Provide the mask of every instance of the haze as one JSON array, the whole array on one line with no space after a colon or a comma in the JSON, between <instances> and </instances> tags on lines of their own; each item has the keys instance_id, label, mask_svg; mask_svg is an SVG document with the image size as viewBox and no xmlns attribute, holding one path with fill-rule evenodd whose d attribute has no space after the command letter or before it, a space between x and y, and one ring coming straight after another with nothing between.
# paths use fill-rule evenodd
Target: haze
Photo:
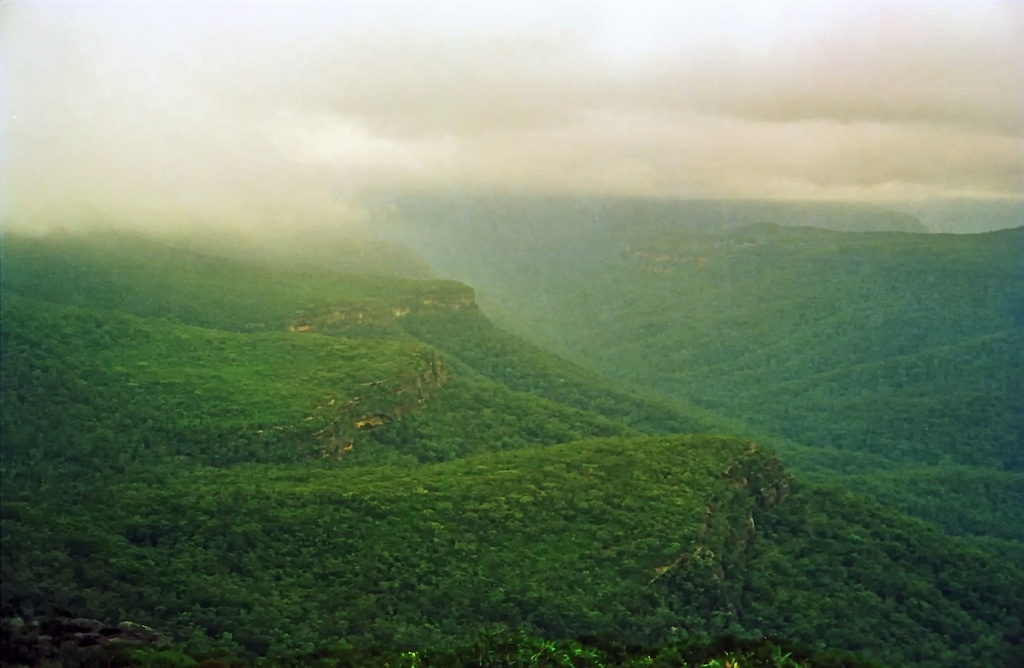
<instances>
[{"instance_id":1,"label":"haze","mask_svg":"<svg viewBox=\"0 0 1024 668\"><path fill-rule=\"evenodd\" d=\"M352 230L373 225L380 194L413 191L660 196L694 198L831 199L916 202L962 198L1020 202L1024 194L1024 4L1018 1L860 0L853 2L545 2L508 4L463 2L173 2L5 0L0 6L0 222L35 229L93 223L138 225L158 229L218 226L251 230L347 224Z\"/></svg>"}]
</instances>

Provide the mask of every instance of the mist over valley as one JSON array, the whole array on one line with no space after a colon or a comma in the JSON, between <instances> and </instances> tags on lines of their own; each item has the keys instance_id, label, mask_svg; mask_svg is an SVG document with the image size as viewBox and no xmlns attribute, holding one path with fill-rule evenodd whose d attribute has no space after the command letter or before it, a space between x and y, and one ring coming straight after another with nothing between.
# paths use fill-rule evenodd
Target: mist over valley
<instances>
[{"instance_id":1,"label":"mist over valley","mask_svg":"<svg viewBox=\"0 0 1024 668\"><path fill-rule=\"evenodd\" d=\"M0 654L2 666L762 666L771 668L1024 665L1024 133L1020 70L1024 16L1015 2L527 3L152 3L11 1L0 4Z\"/></svg>"}]
</instances>

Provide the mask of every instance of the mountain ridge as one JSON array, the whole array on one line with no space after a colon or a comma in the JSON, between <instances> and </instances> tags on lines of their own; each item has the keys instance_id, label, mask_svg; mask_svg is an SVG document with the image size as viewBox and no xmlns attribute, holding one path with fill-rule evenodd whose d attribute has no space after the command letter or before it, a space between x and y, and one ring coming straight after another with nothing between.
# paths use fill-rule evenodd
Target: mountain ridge
<instances>
[{"instance_id":1,"label":"mountain ridge","mask_svg":"<svg viewBox=\"0 0 1024 668\"><path fill-rule=\"evenodd\" d=\"M483 623L556 639L609 632L667 646L724 633L759 640L768 629L795 639L859 651L875 661L935 668L978 656L1007 667L1018 657L1009 610L1024 584L1009 562L860 496L846 498L825 483L793 481L770 450L749 436L715 436L714 431L744 432L744 427L609 383L494 327L459 283L368 279L268 263L258 268L211 255L174 268L173 251L108 248L7 244L3 254L2 530L3 602L28 614L50 604L106 619L127 610L199 655L246 652L275 661L310 655L342 634L348 641L418 647L468 638ZM436 296L454 299L456 310L429 304L396 317L390 298L433 301ZM360 308L368 295L385 319L336 318L329 309ZM943 624L947 616L984 640L971 643ZM258 313L274 332L246 329ZM838 623L843 608L854 610L861 623ZM850 565L842 560L859 550L873 558ZM351 433L331 431L340 413ZM162 254L163 266L144 259Z\"/></svg>"}]
</instances>

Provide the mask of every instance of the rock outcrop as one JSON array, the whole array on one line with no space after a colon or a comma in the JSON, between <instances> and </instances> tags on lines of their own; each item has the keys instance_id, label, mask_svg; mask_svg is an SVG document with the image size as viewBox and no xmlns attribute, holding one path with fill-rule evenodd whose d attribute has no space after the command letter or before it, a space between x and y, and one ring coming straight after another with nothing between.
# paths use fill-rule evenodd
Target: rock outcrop
<instances>
[{"instance_id":1,"label":"rock outcrop","mask_svg":"<svg viewBox=\"0 0 1024 668\"><path fill-rule=\"evenodd\" d=\"M707 614L724 613L730 621L736 621L741 613L739 592L735 589L742 576L742 572L757 534L757 525L762 515L784 500L788 494L791 478L784 471L776 456L752 442L743 454L727 466L720 475L728 483L723 491L711 498L705 506L704 519L695 544L677 557L674 563L659 570L651 582L662 581L663 585L684 592L695 582L710 582L715 591L703 591L710 605Z\"/></svg>"},{"instance_id":2,"label":"rock outcrop","mask_svg":"<svg viewBox=\"0 0 1024 668\"><path fill-rule=\"evenodd\" d=\"M161 648L169 645L169 640L161 634L146 626L126 621L113 626L93 619L56 616L40 621L25 621L19 617L4 617L0 622L0 663L5 666L84 665L83 660L92 655L106 654L120 647L144 647Z\"/></svg>"},{"instance_id":3,"label":"rock outcrop","mask_svg":"<svg viewBox=\"0 0 1024 668\"><path fill-rule=\"evenodd\" d=\"M440 354L423 352L417 355L420 363L407 373L394 377L364 384L359 394L339 403L334 400L317 407L314 412L331 412L334 416L314 434L321 444L321 456L326 457L340 457L352 450L357 433L379 427L408 415L424 404L447 380L450 374Z\"/></svg>"},{"instance_id":4,"label":"rock outcrop","mask_svg":"<svg viewBox=\"0 0 1024 668\"><path fill-rule=\"evenodd\" d=\"M434 313L445 313L477 309L473 290L467 286L459 284L445 291L429 292L392 301L365 300L303 311L292 321L287 324L287 330L294 332L314 332L328 334L348 334L366 328L391 329L401 320L413 315L428 316Z\"/></svg>"}]
</instances>

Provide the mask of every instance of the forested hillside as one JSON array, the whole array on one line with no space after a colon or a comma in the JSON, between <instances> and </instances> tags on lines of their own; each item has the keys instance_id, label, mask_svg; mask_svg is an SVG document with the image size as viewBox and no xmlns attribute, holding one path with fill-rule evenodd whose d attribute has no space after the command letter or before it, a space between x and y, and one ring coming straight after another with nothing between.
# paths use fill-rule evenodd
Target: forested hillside
<instances>
[{"instance_id":1,"label":"forested hillside","mask_svg":"<svg viewBox=\"0 0 1024 668\"><path fill-rule=\"evenodd\" d=\"M0 249L5 293L57 303L107 309L225 331L251 333L283 331L376 339L416 338L445 353L453 364L462 363L478 374L519 391L625 421L659 433L708 430L722 423L699 409L680 410L677 405L613 385L603 377L544 352L496 328L478 310L472 288L454 281L412 280L331 270L312 266L237 260L165 245L137 235L118 235L83 238L73 236L42 240L8 235Z\"/></svg>"},{"instance_id":2,"label":"forested hillside","mask_svg":"<svg viewBox=\"0 0 1024 668\"><path fill-rule=\"evenodd\" d=\"M509 198L406 198L395 203L395 229L413 236L441 274L473 283L484 308L507 330L629 384L724 415L779 441L786 462L798 470L828 473L828 458L841 470L887 470L896 465L915 480L916 501L900 490L868 485L882 497L958 531L972 532L968 506L943 503L946 488L938 483L969 467L972 480L1000 470L1014 473L990 476L981 503L998 508L1021 495L1024 463L1024 280L1024 227L974 235L908 234L898 215L843 205L813 205L673 202L589 201ZM1024 521L999 525L993 534L1024 539ZM832 225L807 213L812 210L845 222L856 211L858 224Z\"/></svg>"},{"instance_id":3,"label":"forested hillside","mask_svg":"<svg viewBox=\"0 0 1024 668\"><path fill-rule=\"evenodd\" d=\"M930 462L946 461L1021 470L1024 425L1018 397L1024 396L1021 337L1024 326L1024 227L979 235L930 235L891 233L843 233L812 228L754 224L756 207L709 206L710 213L692 203L656 208L646 204L613 216L606 207L509 198L479 201L410 200L400 210L431 260L447 275L471 282L480 292L480 300L505 328L622 380L758 424L775 433L804 443ZM770 219L787 213L780 204L763 215ZM800 222L800 207L790 213Z\"/></svg>"},{"instance_id":4,"label":"forested hillside","mask_svg":"<svg viewBox=\"0 0 1024 668\"><path fill-rule=\"evenodd\" d=\"M193 656L265 657L270 664L381 665L390 651L393 665L417 665L415 657L437 656L435 665L455 665L451 652L473 653L481 633L513 634L504 652L530 652L521 665L660 665L706 665L853 666L858 659L823 651L826 646L859 653L864 661L940 668L977 661L1009 667L1022 658L1019 601L1024 599L1024 579L1013 565L1013 532L979 531L1006 548L983 551L869 499L789 475L771 450L755 443L739 421L610 382L495 328L476 305L472 289L455 282L374 277L273 260L240 261L132 237L29 239L6 236L2 246L0 441L2 528L0 593L7 613L33 618L63 609L112 624L126 619L155 628ZM4 625L5 651L29 652ZM843 475L864 476L872 469L855 459ZM891 500L914 511L917 495ZM509 665L494 655L473 665Z\"/></svg>"}]
</instances>

